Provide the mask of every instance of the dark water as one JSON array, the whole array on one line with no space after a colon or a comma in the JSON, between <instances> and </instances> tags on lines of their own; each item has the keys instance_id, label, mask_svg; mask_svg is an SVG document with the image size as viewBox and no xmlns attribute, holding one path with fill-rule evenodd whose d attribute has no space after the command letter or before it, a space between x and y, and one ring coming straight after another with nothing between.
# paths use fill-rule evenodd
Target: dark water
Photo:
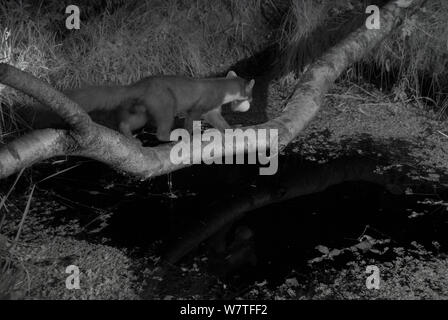
<instances>
[{"instance_id":1,"label":"dark water","mask_svg":"<svg viewBox=\"0 0 448 320\"><path fill-rule=\"evenodd\" d=\"M108 237L108 244L131 249L138 255L146 255L150 248L174 263L184 262L199 254L210 257L211 270L218 274L244 279L248 281L266 279L272 282L279 281L293 269L297 270L305 267L308 260L320 255L315 248L318 244L331 248L345 248L357 244L361 235L366 234L375 239L391 239L391 246L408 247L413 240L431 249L436 240L442 252L448 248L448 208L442 204L420 203L429 199L435 201L448 200L448 191L435 189L429 185L413 186L402 180L398 182L391 176L378 176L373 173L377 163L369 159L347 158L320 165L306 162L294 156L280 158L280 169L277 175L260 177L256 166L245 165L223 166L197 166L145 182L139 182L119 177L103 165L91 162L48 180L41 188L52 192L56 200L70 206L63 215L79 219L86 228L78 237L93 241ZM102 209L110 214L106 220L107 226L95 233L102 220L97 217L102 215L91 207ZM220 230L222 235L212 246L208 235ZM227 246L226 251L216 254L216 243ZM233 255L235 261L230 263L224 258ZM414 194L403 194L404 189L412 189ZM183 254L175 254L183 245ZM245 236L238 238L241 231Z\"/></svg>"}]
</instances>

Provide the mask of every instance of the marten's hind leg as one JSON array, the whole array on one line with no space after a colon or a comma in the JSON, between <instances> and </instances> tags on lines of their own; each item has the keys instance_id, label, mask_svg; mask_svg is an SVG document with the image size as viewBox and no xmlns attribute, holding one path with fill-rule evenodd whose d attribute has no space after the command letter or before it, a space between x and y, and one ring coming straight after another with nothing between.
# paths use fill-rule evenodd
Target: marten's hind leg
<instances>
[{"instance_id":1,"label":"marten's hind leg","mask_svg":"<svg viewBox=\"0 0 448 320\"><path fill-rule=\"evenodd\" d=\"M121 108L118 115L119 119L118 129L122 133L127 137L131 139L137 139L133 137L132 132L141 128L147 123L148 117L147 119L146 108L142 105L133 105L129 104Z\"/></svg>"},{"instance_id":2,"label":"marten's hind leg","mask_svg":"<svg viewBox=\"0 0 448 320\"><path fill-rule=\"evenodd\" d=\"M170 141L170 136L171 130L174 124L175 112L175 107L174 102L170 99L160 99L157 101L150 101L156 99L147 99L145 102L150 114L153 118L157 129L156 137L157 135L158 140L166 142ZM154 98L159 98L157 97L151 97Z\"/></svg>"}]
</instances>

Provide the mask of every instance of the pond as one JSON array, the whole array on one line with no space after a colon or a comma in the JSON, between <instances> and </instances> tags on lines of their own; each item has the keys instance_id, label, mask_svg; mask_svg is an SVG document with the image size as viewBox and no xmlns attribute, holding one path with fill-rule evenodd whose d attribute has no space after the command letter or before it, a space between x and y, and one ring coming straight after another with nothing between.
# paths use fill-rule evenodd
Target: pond
<instances>
[{"instance_id":1,"label":"pond","mask_svg":"<svg viewBox=\"0 0 448 320\"><path fill-rule=\"evenodd\" d=\"M134 255L142 256L155 253L171 264L181 264L198 257L203 257L209 272L240 287L254 282L267 280L271 284L279 284L292 271L304 274L314 267L309 262L329 250L337 249L340 253L331 262L333 266L344 265L352 256L343 253L345 249L353 247L368 239L372 245L371 252L381 259L391 258L393 247L410 247L414 241L425 246L429 250L447 251L448 213L447 208L448 190L434 189L432 185L403 179L403 171L399 176L388 173L382 175L375 173L381 162L370 158L354 157L342 158L322 164L312 163L294 155L280 157L280 170L275 176L259 176L257 165L194 166L181 171L142 182L120 177L101 164L89 162L46 181L41 187L48 190L68 208L58 213L59 217L79 219L84 230L76 236L91 242L106 238L108 245L129 249Z\"/></svg>"}]
</instances>

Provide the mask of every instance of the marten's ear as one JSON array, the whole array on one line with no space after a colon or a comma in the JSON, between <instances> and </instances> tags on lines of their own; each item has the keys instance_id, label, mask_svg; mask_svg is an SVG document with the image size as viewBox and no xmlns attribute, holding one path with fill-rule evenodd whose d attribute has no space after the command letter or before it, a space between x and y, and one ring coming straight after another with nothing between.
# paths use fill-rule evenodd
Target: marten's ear
<instances>
[{"instance_id":1,"label":"marten's ear","mask_svg":"<svg viewBox=\"0 0 448 320\"><path fill-rule=\"evenodd\" d=\"M229 78L237 77L237 75L234 71L230 70L227 75L226 77Z\"/></svg>"},{"instance_id":2,"label":"marten's ear","mask_svg":"<svg viewBox=\"0 0 448 320\"><path fill-rule=\"evenodd\" d=\"M253 78L247 85L246 87L246 91L248 92L252 91L253 87L254 87L255 81Z\"/></svg>"}]
</instances>

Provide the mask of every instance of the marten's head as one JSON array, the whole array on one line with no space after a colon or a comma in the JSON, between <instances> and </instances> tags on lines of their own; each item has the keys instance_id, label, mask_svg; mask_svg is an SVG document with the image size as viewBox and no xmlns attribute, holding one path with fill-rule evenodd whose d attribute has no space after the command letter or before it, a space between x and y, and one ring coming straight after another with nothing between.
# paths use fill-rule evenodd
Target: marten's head
<instances>
[{"instance_id":1,"label":"marten's head","mask_svg":"<svg viewBox=\"0 0 448 320\"><path fill-rule=\"evenodd\" d=\"M248 111L250 107L250 103L252 102L252 91L256 80L253 79L249 81L239 77L237 75L234 71L229 71L226 77L229 78L238 78L239 82L239 95L238 99L231 101L231 107L232 111L239 112L244 112Z\"/></svg>"}]
</instances>

